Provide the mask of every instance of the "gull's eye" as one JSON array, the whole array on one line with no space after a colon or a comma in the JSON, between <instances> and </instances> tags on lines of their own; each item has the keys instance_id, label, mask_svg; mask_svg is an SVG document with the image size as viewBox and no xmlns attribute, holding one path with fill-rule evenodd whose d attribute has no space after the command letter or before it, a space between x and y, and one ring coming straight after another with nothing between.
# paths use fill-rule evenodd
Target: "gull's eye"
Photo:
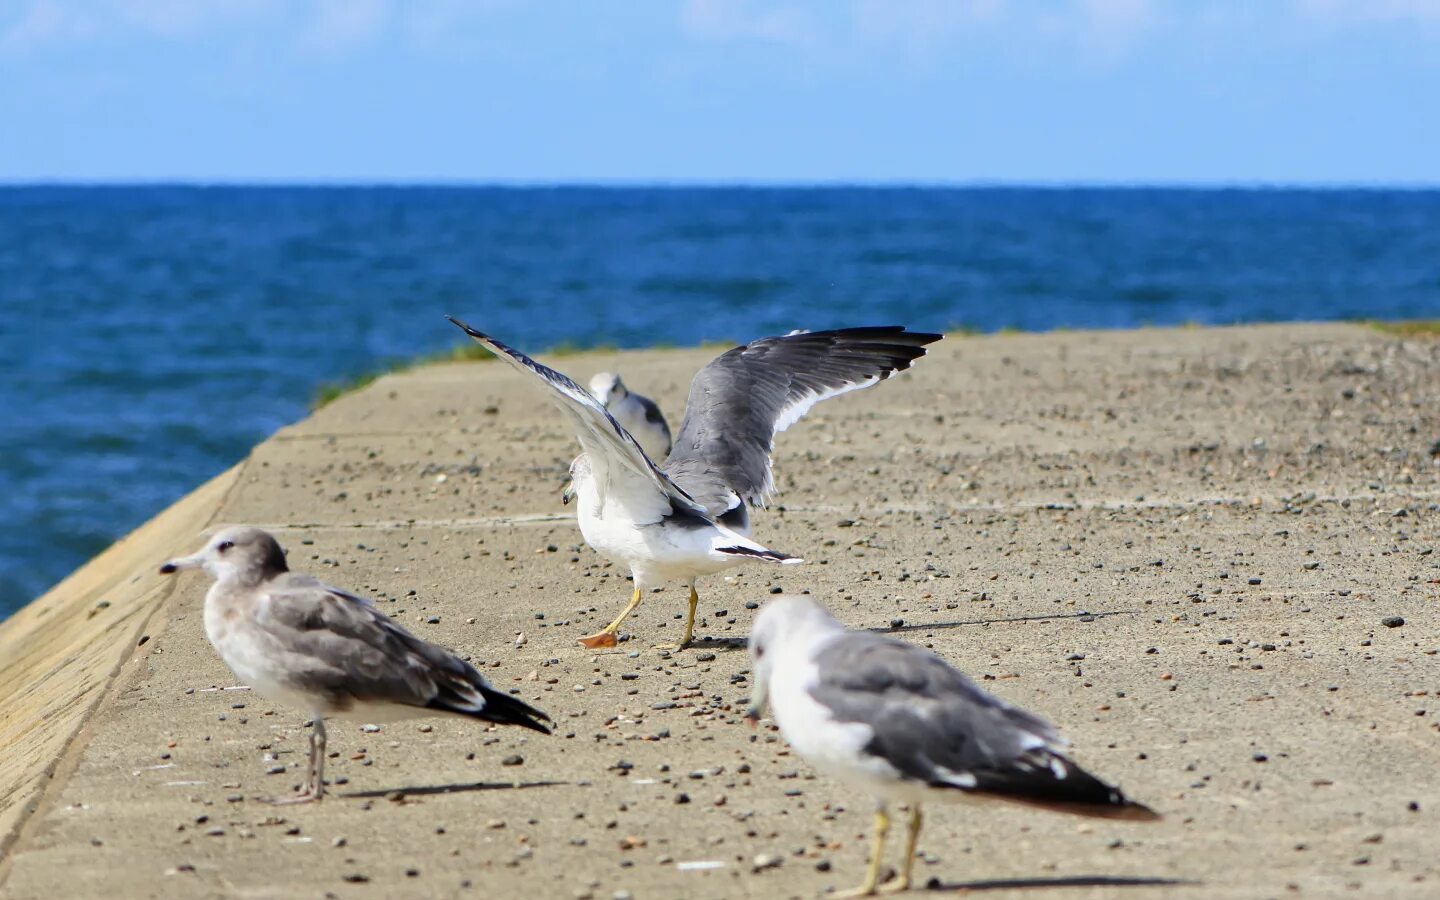
<instances>
[{"instance_id":1,"label":"gull's eye","mask_svg":"<svg viewBox=\"0 0 1440 900\"><path fill-rule=\"evenodd\" d=\"M757 660L763 658L765 654L765 647L762 645L757 645L755 648L755 656Z\"/></svg>"},{"instance_id":2,"label":"gull's eye","mask_svg":"<svg viewBox=\"0 0 1440 900\"><path fill-rule=\"evenodd\" d=\"M222 554L234 546L233 541L221 541L217 546L217 552L222 553Z\"/></svg>"}]
</instances>

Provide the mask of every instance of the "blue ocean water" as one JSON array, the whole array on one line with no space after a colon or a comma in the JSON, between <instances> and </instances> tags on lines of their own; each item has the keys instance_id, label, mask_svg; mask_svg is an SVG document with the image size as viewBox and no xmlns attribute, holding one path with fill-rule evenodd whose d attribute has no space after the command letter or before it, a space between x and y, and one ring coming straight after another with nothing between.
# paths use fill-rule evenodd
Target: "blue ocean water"
<instances>
[{"instance_id":1,"label":"blue ocean water","mask_svg":"<svg viewBox=\"0 0 1440 900\"><path fill-rule=\"evenodd\" d=\"M380 363L460 343L442 313L458 314L518 346L687 344L849 324L899 322L924 329L1089 326L1440 316L1440 192L1374 190L545 188L0 187L0 617L16 608L305 411L318 383L368 371Z\"/></svg>"}]
</instances>

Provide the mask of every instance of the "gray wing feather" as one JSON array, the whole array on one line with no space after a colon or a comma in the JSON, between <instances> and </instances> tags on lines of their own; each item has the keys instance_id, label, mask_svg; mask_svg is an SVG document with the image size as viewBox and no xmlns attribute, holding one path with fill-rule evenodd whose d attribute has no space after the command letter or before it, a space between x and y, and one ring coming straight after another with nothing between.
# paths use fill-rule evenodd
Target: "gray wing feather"
<instances>
[{"instance_id":1,"label":"gray wing feather","mask_svg":"<svg viewBox=\"0 0 1440 900\"><path fill-rule=\"evenodd\" d=\"M811 694L841 720L867 724L876 734L868 751L884 758L906 776L929 782L945 781L959 774L1006 768L1038 748L1059 748L1062 739L1047 721L992 696L934 654L919 647L879 635L855 631L828 644L816 658L820 676Z\"/></svg>"},{"instance_id":2,"label":"gray wing feather","mask_svg":"<svg viewBox=\"0 0 1440 900\"><path fill-rule=\"evenodd\" d=\"M662 469L692 497L701 502L713 517L744 503L761 506L773 489L770 459L775 434L788 428L817 402L853 390L867 387L909 366L941 335L906 331L902 326L888 326L801 333L761 339L729 350L704 367L692 381L683 421Z\"/></svg>"},{"instance_id":3,"label":"gray wing feather","mask_svg":"<svg viewBox=\"0 0 1440 900\"><path fill-rule=\"evenodd\" d=\"M548 388L552 402L570 421L601 483L611 483L623 479L629 482L643 484L684 512L705 516L706 510L649 459L636 441L591 394L568 377L452 317L446 318L513 368L535 377Z\"/></svg>"},{"instance_id":4,"label":"gray wing feather","mask_svg":"<svg viewBox=\"0 0 1440 900\"><path fill-rule=\"evenodd\" d=\"M905 778L936 787L983 794L1029 804L1111 818L1151 819L1155 814L1071 762L1062 752L1063 742L1049 722L987 694L933 653L883 636L851 632L823 648L816 658L820 676L811 692L837 719L869 726L873 736L863 751L886 761Z\"/></svg>"},{"instance_id":5,"label":"gray wing feather","mask_svg":"<svg viewBox=\"0 0 1440 900\"><path fill-rule=\"evenodd\" d=\"M423 707L432 705L441 696L458 699L458 711L480 712L485 706L484 692L489 685L473 666L443 649L421 640L374 608L369 601L308 576L289 574L273 581L258 609L257 622L286 652L286 660L297 688L324 695L340 710L355 702L384 702Z\"/></svg>"}]
</instances>

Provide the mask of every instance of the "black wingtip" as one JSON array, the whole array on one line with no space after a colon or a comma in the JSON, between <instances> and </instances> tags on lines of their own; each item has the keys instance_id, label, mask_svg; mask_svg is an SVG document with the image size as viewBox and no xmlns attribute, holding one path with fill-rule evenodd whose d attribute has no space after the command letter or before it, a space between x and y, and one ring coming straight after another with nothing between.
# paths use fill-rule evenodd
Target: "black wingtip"
<instances>
[{"instance_id":1,"label":"black wingtip","mask_svg":"<svg viewBox=\"0 0 1440 900\"><path fill-rule=\"evenodd\" d=\"M453 316L447 314L445 318L472 338L488 340L489 336L475 329L463 321Z\"/></svg>"},{"instance_id":2,"label":"black wingtip","mask_svg":"<svg viewBox=\"0 0 1440 900\"><path fill-rule=\"evenodd\" d=\"M501 724L514 725L547 734L551 734L551 729L542 723L553 721L548 714L507 693L503 693L487 686L480 691L485 702L484 708L476 715L481 718Z\"/></svg>"},{"instance_id":3,"label":"black wingtip","mask_svg":"<svg viewBox=\"0 0 1440 900\"><path fill-rule=\"evenodd\" d=\"M861 326L824 331L803 333L794 337L818 336L877 342L896 342L911 346L922 346L937 342L945 337L943 333L936 333L913 331L902 325L888 325L884 326Z\"/></svg>"}]
</instances>

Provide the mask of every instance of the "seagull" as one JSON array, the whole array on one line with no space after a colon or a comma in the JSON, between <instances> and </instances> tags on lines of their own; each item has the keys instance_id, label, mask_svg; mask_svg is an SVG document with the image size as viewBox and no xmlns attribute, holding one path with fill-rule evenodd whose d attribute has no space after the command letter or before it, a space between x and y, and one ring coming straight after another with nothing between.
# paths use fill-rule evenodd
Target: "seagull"
<instances>
[{"instance_id":1,"label":"seagull","mask_svg":"<svg viewBox=\"0 0 1440 900\"><path fill-rule=\"evenodd\" d=\"M646 455L652 460L662 460L669 454L672 444L671 431L657 404L649 398L629 391L617 373L603 372L593 376L589 383L589 391L611 414L618 423L635 438Z\"/></svg>"},{"instance_id":2,"label":"seagull","mask_svg":"<svg viewBox=\"0 0 1440 900\"><path fill-rule=\"evenodd\" d=\"M325 716L345 716L375 722L446 713L548 733L549 715L491 687L473 666L446 650L423 641L374 608L372 601L289 570L283 550L272 535L256 527L238 526L222 529L196 554L168 561L160 569L161 575L202 568L216 580L206 595L203 618L207 637L231 671L262 695L303 709L313 716L307 777L299 793L274 803L301 803L324 798Z\"/></svg>"},{"instance_id":3,"label":"seagull","mask_svg":"<svg viewBox=\"0 0 1440 900\"><path fill-rule=\"evenodd\" d=\"M848 631L821 606L808 598L791 596L773 599L756 615L749 643L756 678L748 716L755 723L768 702L781 733L796 752L823 773L868 789L876 798L874 845L865 881L849 897L875 894L892 800L911 804L902 874L886 890L908 889L922 817L921 803L934 799L1000 800L1085 816L1136 821L1154 821L1160 816L1080 768L1064 754L1065 744L1049 722L989 695L934 653L893 638L864 631Z\"/></svg>"},{"instance_id":4,"label":"seagull","mask_svg":"<svg viewBox=\"0 0 1440 900\"><path fill-rule=\"evenodd\" d=\"M873 385L912 364L942 335L907 331L899 326L851 328L763 338L731 349L701 368L692 381L684 417L670 454L658 466L613 414L574 381L451 316L450 321L506 363L539 380L574 429L583 450L570 467L581 533L593 549L630 569L634 583L630 602L608 626L578 641L589 648L616 646L620 625L639 604L645 589L679 579L689 583L688 615L682 640L661 649L678 649L691 643L697 606L696 578L753 560L789 565L803 561L750 540L749 506L762 506L775 489L770 456L775 434L789 428L819 401Z\"/></svg>"}]
</instances>

